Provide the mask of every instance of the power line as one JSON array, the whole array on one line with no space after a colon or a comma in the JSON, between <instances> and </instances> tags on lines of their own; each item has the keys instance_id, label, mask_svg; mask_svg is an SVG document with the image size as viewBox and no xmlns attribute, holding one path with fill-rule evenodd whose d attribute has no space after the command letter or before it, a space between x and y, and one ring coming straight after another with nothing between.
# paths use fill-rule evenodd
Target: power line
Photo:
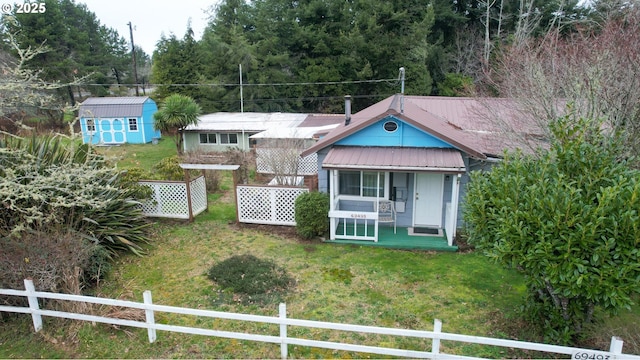
<instances>
[{"instance_id":1,"label":"power line","mask_svg":"<svg viewBox=\"0 0 640 360\"><path fill-rule=\"evenodd\" d=\"M318 82L306 82L298 83L294 82L282 83L243 83L243 86L253 86L257 87L264 86L298 86L321 85L333 85L352 84L375 83L387 82L388 83L393 83L397 82L397 79L376 79L374 80L364 80L342 81ZM157 84L153 83L143 84L133 84L129 83L125 84L110 84L88 83L80 83L73 86L143 86L141 85L150 86L176 86L185 87L189 86L200 87L228 87L241 86L237 83L186 83L178 84L174 83L164 84ZM54 85L52 84L61 85L58 83L43 83L47 85Z\"/></svg>"}]
</instances>

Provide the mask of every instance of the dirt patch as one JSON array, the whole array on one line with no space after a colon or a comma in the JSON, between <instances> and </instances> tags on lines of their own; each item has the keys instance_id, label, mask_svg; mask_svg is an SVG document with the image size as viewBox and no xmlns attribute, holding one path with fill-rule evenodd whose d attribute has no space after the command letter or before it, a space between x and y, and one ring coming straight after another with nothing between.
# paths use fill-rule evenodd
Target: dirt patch
<instances>
[{"instance_id":1,"label":"dirt patch","mask_svg":"<svg viewBox=\"0 0 640 360\"><path fill-rule=\"evenodd\" d=\"M286 238L295 240L300 243L305 244L315 244L320 243L320 240L310 239L305 239L298 235L295 227L291 226L276 225L254 224L237 223L232 225L234 227L239 230L244 229L250 229L258 231L267 234L275 235Z\"/></svg>"}]
</instances>

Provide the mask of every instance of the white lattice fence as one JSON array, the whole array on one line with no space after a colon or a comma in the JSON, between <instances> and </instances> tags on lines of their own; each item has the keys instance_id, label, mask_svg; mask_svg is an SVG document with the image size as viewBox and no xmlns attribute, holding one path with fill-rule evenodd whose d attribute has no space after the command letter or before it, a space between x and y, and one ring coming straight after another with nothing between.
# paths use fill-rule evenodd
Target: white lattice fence
<instances>
[{"instance_id":1,"label":"white lattice fence","mask_svg":"<svg viewBox=\"0 0 640 360\"><path fill-rule=\"evenodd\" d=\"M161 217L183 219L189 219L189 208L187 198L187 190L185 182L177 181L140 181L139 184L150 188L154 191L151 199L142 204L142 210L144 215L152 217ZM206 209L207 205L206 185L204 176L201 176L191 181L190 186L193 216L197 215Z\"/></svg>"},{"instance_id":2,"label":"white lattice fence","mask_svg":"<svg viewBox=\"0 0 640 360\"><path fill-rule=\"evenodd\" d=\"M277 148L258 148L256 151L256 165L258 173L273 174L274 172L271 164L278 159L285 159L290 158L291 149ZM299 158L297 169L292 169L292 172L296 172L296 174L287 174L290 175L316 175L318 170L317 158L317 154L314 153L303 158Z\"/></svg>"},{"instance_id":3,"label":"white lattice fence","mask_svg":"<svg viewBox=\"0 0 640 360\"><path fill-rule=\"evenodd\" d=\"M298 196L309 191L307 188L286 187L254 186L243 185L236 188L237 199L238 217L240 222L261 224L284 225L295 226L295 201Z\"/></svg>"}]
</instances>

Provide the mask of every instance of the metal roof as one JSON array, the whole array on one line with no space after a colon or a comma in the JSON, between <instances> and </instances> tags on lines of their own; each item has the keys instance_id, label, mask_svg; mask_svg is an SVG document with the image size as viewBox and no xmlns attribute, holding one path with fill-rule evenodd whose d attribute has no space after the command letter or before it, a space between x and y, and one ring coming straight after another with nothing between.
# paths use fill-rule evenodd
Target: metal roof
<instances>
[{"instance_id":1,"label":"metal roof","mask_svg":"<svg viewBox=\"0 0 640 360\"><path fill-rule=\"evenodd\" d=\"M186 131L234 131L259 132L274 128L292 128L297 126L305 120L308 114L284 113L254 113L250 112L240 113L233 113L220 112L211 114L201 115L198 119L198 124L187 126Z\"/></svg>"},{"instance_id":2,"label":"metal roof","mask_svg":"<svg viewBox=\"0 0 640 360\"><path fill-rule=\"evenodd\" d=\"M396 94L352 115L350 125L342 124L321 139L313 146L303 152L302 157L321 150L350 135L355 133L388 116L392 116L433 135L475 158L483 159L489 156L501 155L503 151L528 147L508 132L515 130L520 134L534 139L544 134L543 130L519 116L513 101L508 99L443 97L425 96L409 96Z\"/></svg>"},{"instance_id":3,"label":"metal roof","mask_svg":"<svg viewBox=\"0 0 640 360\"><path fill-rule=\"evenodd\" d=\"M329 151L322 164L322 168L384 170L389 171L397 170L408 171L430 171L460 173L464 173L466 168L460 152L454 149L438 148L381 147L358 147L336 146Z\"/></svg>"},{"instance_id":4,"label":"metal roof","mask_svg":"<svg viewBox=\"0 0 640 360\"><path fill-rule=\"evenodd\" d=\"M137 117L142 116L143 104L150 99L147 95L143 97L96 97L88 98L80 104L79 113L79 117L111 118L132 116Z\"/></svg>"},{"instance_id":5,"label":"metal roof","mask_svg":"<svg viewBox=\"0 0 640 360\"><path fill-rule=\"evenodd\" d=\"M326 133L338 126L338 124L330 124L330 125L311 127L301 127L279 129L275 128L269 129L250 136L250 138L257 139L313 139L317 133Z\"/></svg>"}]
</instances>

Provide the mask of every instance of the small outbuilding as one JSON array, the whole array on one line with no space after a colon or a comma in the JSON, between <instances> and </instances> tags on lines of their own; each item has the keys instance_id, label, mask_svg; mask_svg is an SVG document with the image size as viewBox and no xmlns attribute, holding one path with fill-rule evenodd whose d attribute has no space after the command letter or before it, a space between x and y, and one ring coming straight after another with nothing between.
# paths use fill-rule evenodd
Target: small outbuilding
<instances>
[{"instance_id":1,"label":"small outbuilding","mask_svg":"<svg viewBox=\"0 0 640 360\"><path fill-rule=\"evenodd\" d=\"M85 100L80 106L79 114L83 143L102 144L108 145L115 144L134 143L141 144L151 142L160 138L161 132L154 128L154 114L158 109L156 104L150 97L93 97Z\"/></svg>"}]
</instances>

